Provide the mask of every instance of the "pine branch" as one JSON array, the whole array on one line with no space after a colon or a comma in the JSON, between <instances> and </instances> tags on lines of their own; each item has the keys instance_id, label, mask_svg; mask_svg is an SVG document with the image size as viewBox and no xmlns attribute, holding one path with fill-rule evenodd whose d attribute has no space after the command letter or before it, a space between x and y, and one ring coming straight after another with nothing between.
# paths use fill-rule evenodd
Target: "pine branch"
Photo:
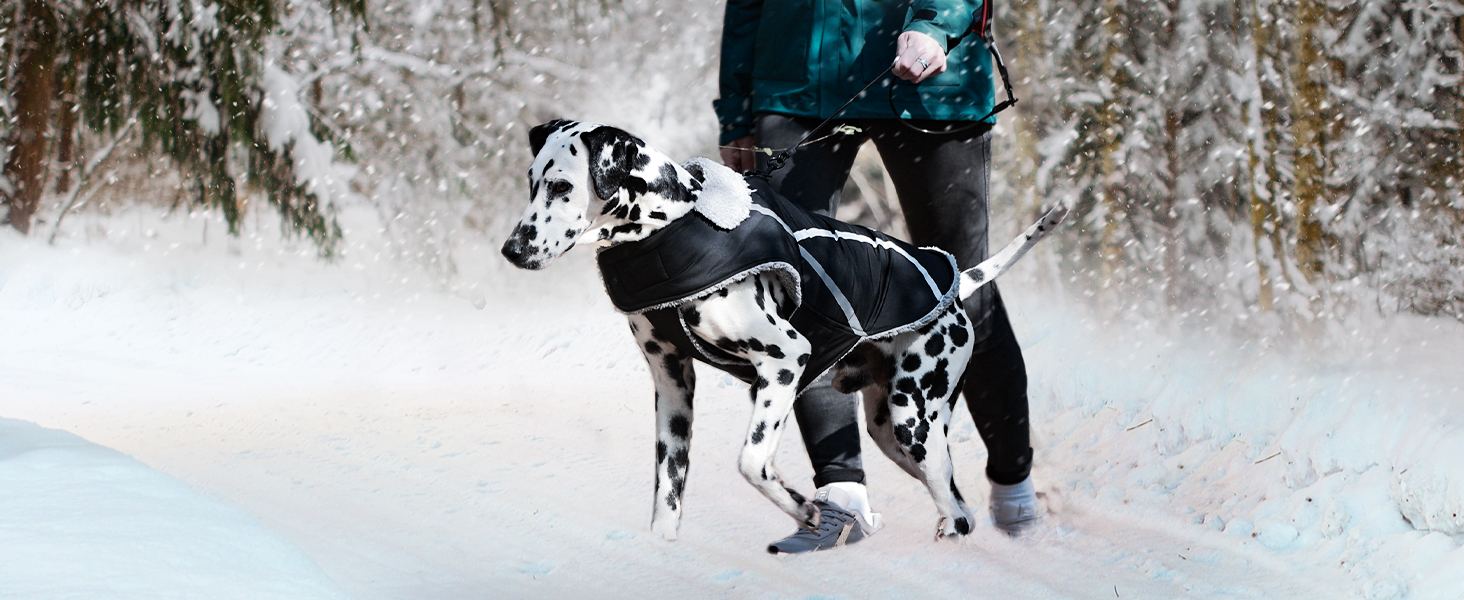
<instances>
[{"instance_id":1,"label":"pine branch","mask_svg":"<svg viewBox=\"0 0 1464 600\"><path fill-rule=\"evenodd\" d=\"M48 243L54 245L65 217L74 207L78 208L85 205L97 191L93 189L88 195L86 200L77 205L77 199L81 191L86 185L90 177L112 154L116 148L131 132L136 122L136 118L128 120L122 131L118 133L114 139L95 156L90 159L78 176L76 184L69 193L66 204L58 216Z\"/></svg>"}]
</instances>

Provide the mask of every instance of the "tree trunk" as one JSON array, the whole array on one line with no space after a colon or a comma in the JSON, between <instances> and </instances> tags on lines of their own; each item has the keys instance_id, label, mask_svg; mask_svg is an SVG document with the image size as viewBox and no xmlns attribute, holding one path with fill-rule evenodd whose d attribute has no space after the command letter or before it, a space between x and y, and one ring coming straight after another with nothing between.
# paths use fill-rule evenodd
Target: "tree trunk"
<instances>
[{"instance_id":1,"label":"tree trunk","mask_svg":"<svg viewBox=\"0 0 1464 600\"><path fill-rule=\"evenodd\" d=\"M1323 242L1321 225L1316 216L1317 205L1324 200L1325 149L1323 143L1325 86L1321 79L1326 65L1323 59L1316 34L1321 22L1323 9L1318 0L1296 0L1297 37L1295 43L1295 94L1292 106L1294 150L1295 197L1298 229L1296 245L1297 261L1304 278L1311 284L1320 283L1323 267Z\"/></svg>"},{"instance_id":2,"label":"tree trunk","mask_svg":"<svg viewBox=\"0 0 1464 600\"><path fill-rule=\"evenodd\" d=\"M1161 97L1164 113L1162 147L1166 163L1166 171L1162 174L1167 194L1163 200L1167 206L1160 206L1156 214L1166 237L1163 251L1165 301L1169 308L1178 309L1182 302L1180 286L1182 266L1180 260L1182 237L1178 208L1182 202L1179 187L1183 169L1180 146L1181 115L1179 105L1182 96L1176 90L1183 80L1172 66L1165 66L1165 85ZM1181 6L1179 0L1166 0L1167 20L1164 28L1163 47L1167 53L1179 53L1177 32Z\"/></svg>"},{"instance_id":3,"label":"tree trunk","mask_svg":"<svg viewBox=\"0 0 1464 600\"><path fill-rule=\"evenodd\" d=\"M1103 263L1101 269L1103 287L1115 284L1121 266L1124 243L1119 230L1127 220L1123 197L1121 166L1119 156L1122 141L1119 129L1124 119L1120 102L1121 89L1120 70L1117 59L1120 40L1124 35L1118 0L1105 0L1104 5L1104 27L1107 39L1099 80L1109 82L1107 95L1099 109L1098 129L1100 141L1097 160L1099 167L1099 199L1106 215L1101 243Z\"/></svg>"},{"instance_id":4,"label":"tree trunk","mask_svg":"<svg viewBox=\"0 0 1464 600\"><path fill-rule=\"evenodd\" d=\"M15 79L14 102L16 119L14 128L5 143L12 148L3 170L11 189L0 189L0 195L9 209L7 222L23 233L28 233L42 193L47 169L48 147L47 135L54 97L57 26L54 15L44 0L27 0L22 21L25 30L20 36L18 66Z\"/></svg>"},{"instance_id":5,"label":"tree trunk","mask_svg":"<svg viewBox=\"0 0 1464 600\"><path fill-rule=\"evenodd\" d=\"M1250 176L1250 215L1258 275L1258 304L1262 311L1274 309L1274 282L1275 272L1285 278L1285 270L1281 265L1284 249L1276 204L1280 197L1280 175L1276 157L1280 150L1280 116L1277 104L1279 85L1270 77L1276 63L1273 53L1277 37L1274 26L1260 5L1261 0L1240 0L1249 4L1248 16L1251 20L1251 32L1255 53L1253 81L1256 86L1256 97L1247 112L1252 132L1248 141Z\"/></svg>"}]
</instances>

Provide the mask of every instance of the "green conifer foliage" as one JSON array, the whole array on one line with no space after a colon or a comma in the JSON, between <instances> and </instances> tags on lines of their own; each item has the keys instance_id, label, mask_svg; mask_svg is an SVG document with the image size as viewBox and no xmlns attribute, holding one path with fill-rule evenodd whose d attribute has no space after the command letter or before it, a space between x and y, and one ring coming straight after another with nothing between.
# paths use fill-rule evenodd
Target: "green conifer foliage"
<instances>
[{"instance_id":1,"label":"green conifer foliage","mask_svg":"<svg viewBox=\"0 0 1464 600\"><path fill-rule=\"evenodd\" d=\"M81 124L98 134L114 134L135 118L142 135L142 151L167 156L190 184L194 202L221 210L236 235L242 218L241 177L279 209L288 230L309 236L326 256L332 254L341 234L331 215L293 169L290 145L272 146L261 126L265 94L260 85L265 37L278 27L283 4L280 0L104 0L80 3L56 3L28 0L23 14L5 10L6 64L30 65L31 56L53 63L51 79L14 77L7 80L6 94L13 99L15 117L45 115L44 126L52 135L36 137L17 127L5 134L11 157L4 172L10 186L0 186L0 193L11 207L9 222L22 231L28 230L35 204L24 206L46 181L45 167L26 169L13 158L37 153L47 156L69 145L72 128L61 126L55 107L75 101ZM365 17L363 0L335 0L331 8L358 23ZM59 136L67 141L48 146L46 138ZM68 88L76 90L74 100L58 92Z\"/></svg>"}]
</instances>

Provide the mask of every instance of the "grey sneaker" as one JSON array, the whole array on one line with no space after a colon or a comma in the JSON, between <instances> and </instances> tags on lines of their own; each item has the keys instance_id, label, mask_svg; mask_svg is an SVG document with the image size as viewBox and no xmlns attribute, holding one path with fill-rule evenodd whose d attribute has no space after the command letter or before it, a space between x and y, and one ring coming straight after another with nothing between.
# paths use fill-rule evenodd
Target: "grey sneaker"
<instances>
[{"instance_id":1,"label":"grey sneaker","mask_svg":"<svg viewBox=\"0 0 1464 600\"><path fill-rule=\"evenodd\" d=\"M870 528L861 516L823 500L815 500L814 504L821 510L821 520L817 531L801 529L788 537L770 544L767 549L770 554L795 554L830 549L861 541L874 532L865 530Z\"/></svg>"},{"instance_id":2,"label":"grey sneaker","mask_svg":"<svg viewBox=\"0 0 1464 600\"><path fill-rule=\"evenodd\" d=\"M1011 536L1018 536L1040 523L1045 512L1040 505L1030 476L1018 484L1010 485L992 484L990 510L994 525Z\"/></svg>"}]
</instances>

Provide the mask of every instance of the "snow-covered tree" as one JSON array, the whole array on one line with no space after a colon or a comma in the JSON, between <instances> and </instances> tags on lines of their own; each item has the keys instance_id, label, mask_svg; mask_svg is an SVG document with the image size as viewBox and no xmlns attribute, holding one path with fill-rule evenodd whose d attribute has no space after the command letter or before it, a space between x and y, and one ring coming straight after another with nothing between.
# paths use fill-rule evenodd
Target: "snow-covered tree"
<instances>
[{"instance_id":1,"label":"snow-covered tree","mask_svg":"<svg viewBox=\"0 0 1464 600\"><path fill-rule=\"evenodd\" d=\"M7 4L0 19L4 40L6 116L4 180L0 185L9 225L28 233L48 182L58 194L83 185L92 165L78 146L84 130L99 137L108 149L135 127L140 134L136 149L168 157L196 203L221 210L236 232L242 216L241 182L261 192L276 206L291 229L308 235L328 254L341 236L325 204L323 173L310 171L323 157L307 157L311 140L290 105L272 97L287 81L271 77L264 55L266 40L276 29L284 6L277 0L104 0L97 2L24 1ZM330 5L333 17L355 26L365 7L354 0L337 0Z\"/></svg>"}]
</instances>

